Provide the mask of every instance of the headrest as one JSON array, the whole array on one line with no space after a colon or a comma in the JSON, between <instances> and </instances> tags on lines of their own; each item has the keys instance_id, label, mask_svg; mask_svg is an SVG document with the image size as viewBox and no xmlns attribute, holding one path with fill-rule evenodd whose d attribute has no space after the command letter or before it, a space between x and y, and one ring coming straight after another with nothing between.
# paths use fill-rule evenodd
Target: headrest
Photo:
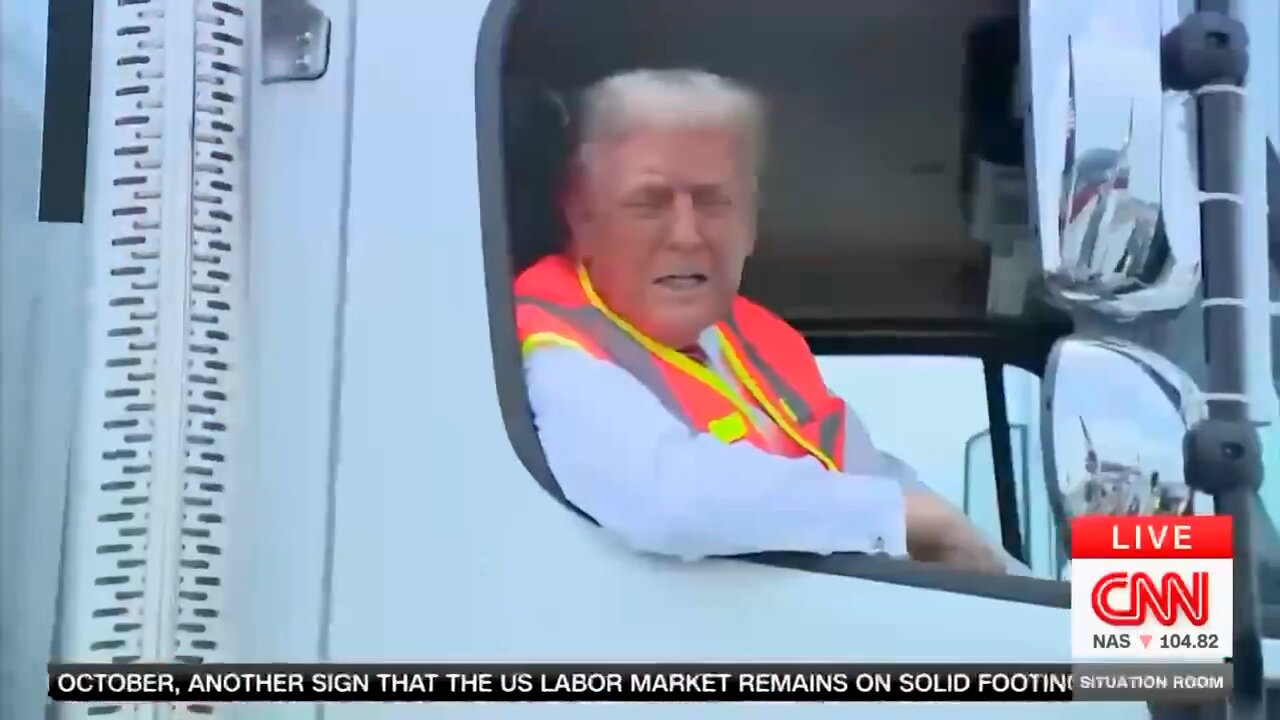
<instances>
[{"instance_id":1,"label":"headrest","mask_svg":"<svg viewBox=\"0 0 1280 720\"><path fill-rule=\"evenodd\" d=\"M559 208L559 195L568 158L573 146L569 108L564 95L544 85L517 78L510 78L504 85L504 127L506 150L508 214L514 269L518 272L544 256L558 249L564 235L563 221Z\"/></svg>"}]
</instances>

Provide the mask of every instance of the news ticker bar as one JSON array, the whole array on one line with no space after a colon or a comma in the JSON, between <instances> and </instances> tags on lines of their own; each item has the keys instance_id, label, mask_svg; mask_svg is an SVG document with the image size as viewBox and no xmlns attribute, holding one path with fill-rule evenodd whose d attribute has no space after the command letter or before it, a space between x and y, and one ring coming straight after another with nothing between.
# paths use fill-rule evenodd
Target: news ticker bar
<instances>
[{"instance_id":1,"label":"news ticker bar","mask_svg":"<svg viewBox=\"0 0 1280 720\"><path fill-rule=\"evenodd\" d=\"M62 702L148 703L325 702L630 702L645 703L688 702L1061 702L1077 700L1208 701L1226 699L1232 686L1232 665L1223 663L966 664L586 663L455 663L447 664L295 664L125 665L85 664L49 666L48 698Z\"/></svg>"}]
</instances>

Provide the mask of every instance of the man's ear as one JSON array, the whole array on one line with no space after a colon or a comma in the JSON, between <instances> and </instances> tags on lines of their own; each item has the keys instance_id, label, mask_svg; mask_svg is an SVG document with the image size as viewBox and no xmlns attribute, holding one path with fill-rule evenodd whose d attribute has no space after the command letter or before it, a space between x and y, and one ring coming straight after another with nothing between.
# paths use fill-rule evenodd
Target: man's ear
<instances>
[{"instance_id":1,"label":"man's ear","mask_svg":"<svg viewBox=\"0 0 1280 720\"><path fill-rule=\"evenodd\" d=\"M746 196L746 209L747 215L745 224L746 230L746 239L744 247L744 257L749 258L753 255L756 245L758 236L759 214L759 178L755 175L751 175L748 182Z\"/></svg>"},{"instance_id":2,"label":"man's ear","mask_svg":"<svg viewBox=\"0 0 1280 720\"><path fill-rule=\"evenodd\" d=\"M588 227L592 217L589 200L579 174L573 171L567 178L558 196L557 202L565 230L564 246L579 263L588 264L589 247L584 246L593 234Z\"/></svg>"},{"instance_id":3,"label":"man's ear","mask_svg":"<svg viewBox=\"0 0 1280 720\"><path fill-rule=\"evenodd\" d=\"M744 250L744 257L749 258L753 255L757 243L758 233L758 213L753 208L747 222L747 235Z\"/></svg>"},{"instance_id":4,"label":"man's ear","mask_svg":"<svg viewBox=\"0 0 1280 720\"><path fill-rule=\"evenodd\" d=\"M558 201L559 209L565 222L571 233L585 224L589 218L589 211L584 193L585 191L580 170L576 169L569 171L559 194Z\"/></svg>"}]
</instances>

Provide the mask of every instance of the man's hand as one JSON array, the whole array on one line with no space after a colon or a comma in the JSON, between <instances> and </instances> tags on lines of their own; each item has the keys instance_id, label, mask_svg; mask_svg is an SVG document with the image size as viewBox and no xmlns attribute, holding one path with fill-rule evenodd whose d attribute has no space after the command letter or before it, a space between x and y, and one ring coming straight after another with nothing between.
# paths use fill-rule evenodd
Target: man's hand
<instances>
[{"instance_id":1,"label":"man's hand","mask_svg":"<svg viewBox=\"0 0 1280 720\"><path fill-rule=\"evenodd\" d=\"M906 504L906 526L908 551L912 558L920 561L941 563L955 568L993 574L1006 574L1006 567L1002 560L964 516L932 493L907 488L904 493Z\"/></svg>"},{"instance_id":2,"label":"man's hand","mask_svg":"<svg viewBox=\"0 0 1280 720\"><path fill-rule=\"evenodd\" d=\"M1006 565L987 543L980 538L976 538L974 542L964 542L943 550L939 562L954 568L990 574L1002 575L1007 573Z\"/></svg>"}]
</instances>

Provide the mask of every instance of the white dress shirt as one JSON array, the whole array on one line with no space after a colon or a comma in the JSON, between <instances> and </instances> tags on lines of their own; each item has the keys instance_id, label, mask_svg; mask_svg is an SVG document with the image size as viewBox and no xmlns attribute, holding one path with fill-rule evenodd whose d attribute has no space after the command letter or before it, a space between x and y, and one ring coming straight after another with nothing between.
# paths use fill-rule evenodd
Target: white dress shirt
<instances>
[{"instance_id":1,"label":"white dress shirt","mask_svg":"<svg viewBox=\"0 0 1280 720\"><path fill-rule=\"evenodd\" d=\"M567 499L635 550L690 559L766 551L886 553L906 557L903 484L922 486L909 466L884 453L877 453L857 416L850 410L846 427L844 475L830 472L813 457L791 458L766 453L744 441L727 444L706 433L696 433L669 411L643 384L623 368L573 348L551 345L535 349L525 357L526 381L534 419L547 461ZM702 346L713 368L735 387L737 381L724 369L717 344L704 335Z\"/></svg>"}]
</instances>

